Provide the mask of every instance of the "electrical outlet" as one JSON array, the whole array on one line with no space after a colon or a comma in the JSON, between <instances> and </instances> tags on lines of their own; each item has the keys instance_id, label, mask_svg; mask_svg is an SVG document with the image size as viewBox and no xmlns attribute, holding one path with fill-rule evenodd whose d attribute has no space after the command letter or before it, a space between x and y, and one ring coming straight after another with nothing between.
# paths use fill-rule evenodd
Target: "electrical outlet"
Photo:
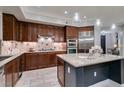
<instances>
[{"instance_id":1,"label":"electrical outlet","mask_svg":"<svg viewBox=\"0 0 124 93\"><path fill-rule=\"evenodd\" d=\"M68 72L70 75L70 67L68 67Z\"/></svg>"},{"instance_id":2,"label":"electrical outlet","mask_svg":"<svg viewBox=\"0 0 124 93\"><path fill-rule=\"evenodd\" d=\"M96 77L97 76L97 72L94 72L94 77Z\"/></svg>"}]
</instances>

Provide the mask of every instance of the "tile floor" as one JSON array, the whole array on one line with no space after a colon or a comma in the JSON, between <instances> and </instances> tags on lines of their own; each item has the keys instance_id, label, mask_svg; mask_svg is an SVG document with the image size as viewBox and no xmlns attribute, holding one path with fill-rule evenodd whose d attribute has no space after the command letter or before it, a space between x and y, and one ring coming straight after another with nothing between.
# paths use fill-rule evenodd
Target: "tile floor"
<instances>
[{"instance_id":1,"label":"tile floor","mask_svg":"<svg viewBox=\"0 0 124 93\"><path fill-rule=\"evenodd\" d=\"M22 76L16 85L16 87L60 87L60 86L57 79L57 75L56 71L57 73L57 68L55 67L50 67L52 68L47 68L43 69L35 70L24 72Z\"/></svg>"},{"instance_id":2,"label":"tile floor","mask_svg":"<svg viewBox=\"0 0 124 93\"><path fill-rule=\"evenodd\" d=\"M18 82L15 87L60 87L60 86L57 79L57 75L56 71L57 73L57 69L56 67L53 67L49 68L41 69L29 71L24 72L22 76ZM121 85L109 79L105 80L90 86L88 87L124 87L124 84ZM4 87L5 81L4 83L5 79L4 81L4 76L2 77L0 77L0 87Z\"/></svg>"}]
</instances>

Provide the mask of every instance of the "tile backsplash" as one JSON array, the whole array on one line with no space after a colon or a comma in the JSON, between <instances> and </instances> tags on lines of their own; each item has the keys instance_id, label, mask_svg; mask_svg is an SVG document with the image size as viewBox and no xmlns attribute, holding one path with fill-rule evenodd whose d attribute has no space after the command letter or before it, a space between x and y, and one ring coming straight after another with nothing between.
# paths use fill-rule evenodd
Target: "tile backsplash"
<instances>
[{"instance_id":1,"label":"tile backsplash","mask_svg":"<svg viewBox=\"0 0 124 93\"><path fill-rule=\"evenodd\" d=\"M10 41L2 41L1 46L1 54L4 55L12 55L22 52L29 51L30 48L32 48L37 51L40 50L41 46L42 48L42 43L39 48L39 44L36 42L24 42ZM59 50L57 51L62 50L66 50L66 43L53 43L55 50ZM43 47L47 47L48 49L48 46L44 46L43 44Z\"/></svg>"}]
</instances>

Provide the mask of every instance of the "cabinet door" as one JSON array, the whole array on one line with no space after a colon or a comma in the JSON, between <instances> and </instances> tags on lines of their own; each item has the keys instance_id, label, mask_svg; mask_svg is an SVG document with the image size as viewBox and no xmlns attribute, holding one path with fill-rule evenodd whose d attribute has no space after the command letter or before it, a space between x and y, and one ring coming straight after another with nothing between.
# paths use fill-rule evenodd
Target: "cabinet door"
<instances>
[{"instance_id":1,"label":"cabinet door","mask_svg":"<svg viewBox=\"0 0 124 93\"><path fill-rule=\"evenodd\" d=\"M19 21L16 20L16 29L15 27L16 31L16 40L19 41L20 41L20 26L19 28L20 24L19 26Z\"/></svg>"},{"instance_id":2,"label":"cabinet door","mask_svg":"<svg viewBox=\"0 0 124 93\"><path fill-rule=\"evenodd\" d=\"M59 42L59 31L57 30L55 30L55 42Z\"/></svg>"},{"instance_id":3,"label":"cabinet door","mask_svg":"<svg viewBox=\"0 0 124 93\"><path fill-rule=\"evenodd\" d=\"M64 76L65 78L64 71L64 61L59 58L57 58L57 75L59 82L61 86L64 86L64 81L65 83L64 79L65 81Z\"/></svg>"},{"instance_id":4,"label":"cabinet door","mask_svg":"<svg viewBox=\"0 0 124 93\"><path fill-rule=\"evenodd\" d=\"M20 62L21 65L20 71L21 70L20 72L22 72L26 70L25 61L25 54L24 54L20 56L20 61L21 63Z\"/></svg>"},{"instance_id":5,"label":"cabinet door","mask_svg":"<svg viewBox=\"0 0 124 93\"><path fill-rule=\"evenodd\" d=\"M46 53L39 53L38 56L38 68L43 68L48 67L49 57L50 56Z\"/></svg>"},{"instance_id":6,"label":"cabinet door","mask_svg":"<svg viewBox=\"0 0 124 93\"><path fill-rule=\"evenodd\" d=\"M37 54L35 53L29 53L27 54L26 55L26 70L30 70L37 69Z\"/></svg>"},{"instance_id":7,"label":"cabinet door","mask_svg":"<svg viewBox=\"0 0 124 93\"><path fill-rule=\"evenodd\" d=\"M47 35L50 36L54 36L54 27L50 26L48 26L47 29Z\"/></svg>"},{"instance_id":8,"label":"cabinet door","mask_svg":"<svg viewBox=\"0 0 124 93\"><path fill-rule=\"evenodd\" d=\"M16 36L15 27L15 20L14 16L7 14L3 14L3 40L16 40Z\"/></svg>"},{"instance_id":9,"label":"cabinet door","mask_svg":"<svg viewBox=\"0 0 124 93\"><path fill-rule=\"evenodd\" d=\"M32 23L28 23L28 32L30 33L29 40L29 41L34 42L38 41L37 40L38 35L37 34L37 25Z\"/></svg>"},{"instance_id":10,"label":"cabinet door","mask_svg":"<svg viewBox=\"0 0 124 93\"><path fill-rule=\"evenodd\" d=\"M68 39L74 38L78 38L78 28L69 26L67 27L66 28L66 38L70 38Z\"/></svg>"},{"instance_id":11,"label":"cabinet door","mask_svg":"<svg viewBox=\"0 0 124 93\"><path fill-rule=\"evenodd\" d=\"M13 84L12 80L13 70L13 65L11 61L10 63L6 64L4 68L5 74L5 86L8 87L12 87L13 86L12 82Z\"/></svg>"},{"instance_id":12,"label":"cabinet door","mask_svg":"<svg viewBox=\"0 0 124 93\"><path fill-rule=\"evenodd\" d=\"M18 80L19 76L19 63L20 61L19 57L17 58L16 59L12 61L13 69L13 87L15 85Z\"/></svg>"},{"instance_id":13,"label":"cabinet door","mask_svg":"<svg viewBox=\"0 0 124 93\"><path fill-rule=\"evenodd\" d=\"M48 67L49 65L49 67L54 66L58 65L57 64L56 59L56 54L54 53L48 53L49 57Z\"/></svg>"},{"instance_id":14,"label":"cabinet door","mask_svg":"<svg viewBox=\"0 0 124 93\"><path fill-rule=\"evenodd\" d=\"M60 30L59 34L60 36L60 40L58 41L62 42L65 42L65 31L64 30Z\"/></svg>"},{"instance_id":15,"label":"cabinet door","mask_svg":"<svg viewBox=\"0 0 124 93\"><path fill-rule=\"evenodd\" d=\"M46 31L45 26L41 25L38 25L38 31L37 29L38 33L37 31L38 35L45 36L46 35Z\"/></svg>"},{"instance_id":16,"label":"cabinet door","mask_svg":"<svg viewBox=\"0 0 124 93\"><path fill-rule=\"evenodd\" d=\"M31 37L29 32L28 31L28 23L24 22L20 22L19 24L20 28L19 26L20 37L20 41L29 41L30 37Z\"/></svg>"},{"instance_id":17,"label":"cabinet door","mask_svg":"<svg viewBox=\"0 0 124 93\"><path fill-rule=\"evenodd\" d=\"M65 33L64 28L57 28L54 30L55 36L55 42L65 42Z\"/></svg>"}]
</instances>

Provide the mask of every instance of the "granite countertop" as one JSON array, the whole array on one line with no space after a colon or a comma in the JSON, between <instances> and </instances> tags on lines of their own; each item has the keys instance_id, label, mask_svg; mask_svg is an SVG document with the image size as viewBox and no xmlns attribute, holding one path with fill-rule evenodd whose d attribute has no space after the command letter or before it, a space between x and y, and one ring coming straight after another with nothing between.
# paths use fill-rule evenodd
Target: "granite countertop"
<instances>
[{"instance_id":1,"label":"granite countertop","mask_svg":"<svg viewBox=\"0 0 124 93\"><path fill-rule=\"evenodd\" d=\"M92 65L97 64L108 62L116 60L124 59L124 57L122 56L110 55L106 54L102 54L102 55L98 57L92 56L88 56L90 55L82 53L79 53L75 54L64 54L56 55L62 59L66 62L70 64L75 67L79 67L88 66Z\"/></svg>"},{"instance_id":2,"label":"granite countertop","mask_svg":"<svg viewBox=\"0 0 124 93\"><path fill-rule=\"evenodd\" d=\"M1 67L13 60L18 57L24 54L25 53L38 53L36 52L40 53L41 52L41 53L46 52L54 52L65 51L67 50L53 50L55 51L38 51L30 52L26 52L18 53L14 55L0 55L1 57L4 56L2 57L6 56L10 56L10 57L5 59L1 61L0 62L0 67Z\"/></svg>"},{"instance_id":3,"label":"granite countertop","mask_svg":"<svg viewBox=\"0 0 124 93\"><path fill-rule=\"evenodd\" d=\"M0 67L4 66L4 65L18 57L22 55L23 54L25 53L23 52L21 53L19 53L15 55L0 55L1 56L10 56L10 57L5 59L1 61L0 62Z\"/></svg>"},{"instance_id":4,"label":"granite countertop","mask_svg":"<svg viewBox=\"0 0 124 93\"><path fill-rule=\"evenodd\" d=\"M39 51L27 52L25 53L38 53L41 52L39 53L50 52L63 52L67 50L49 50L51 51L47 50L49 51Z\"/></svg>"}]
</instances>

